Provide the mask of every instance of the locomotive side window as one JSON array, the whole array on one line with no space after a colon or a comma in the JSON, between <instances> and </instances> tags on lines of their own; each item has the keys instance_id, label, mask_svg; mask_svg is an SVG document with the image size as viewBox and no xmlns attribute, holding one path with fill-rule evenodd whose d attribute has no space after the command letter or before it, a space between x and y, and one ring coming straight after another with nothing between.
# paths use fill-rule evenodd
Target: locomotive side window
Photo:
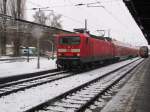
<instances>
[{"instance_id":1,"label":"locomotive side window","mask_svg":"<svg viewBox=\"0 0 150 112\"><path fill-rule=\"evenodd\" d=\"M60 44L74 45L80 44L80 37L76 36L71 36L73 37L67 36L65 37L60 38Z\"/></svg>"}]
</instances>

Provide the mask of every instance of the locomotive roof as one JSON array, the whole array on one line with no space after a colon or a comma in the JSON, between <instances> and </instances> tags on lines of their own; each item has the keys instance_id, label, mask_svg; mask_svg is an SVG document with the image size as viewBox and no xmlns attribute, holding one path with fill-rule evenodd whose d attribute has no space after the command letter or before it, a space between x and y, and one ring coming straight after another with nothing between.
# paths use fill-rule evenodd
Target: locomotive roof
<instances>
[{"instance_id":1,"label":"locomotive roof","mask_svg":"<svg viewBox=\"0 0 150 112\"><path fill-rule=\"evenodd\" d=\"M90 37L98 39L105 40L105 37L101 36L98 36L90 34Z\"/></svg>"},{"instance_id":2,"label":"locomotive roof","mask_svg":"<svg viewBox=\"0 0 150 112\"><path fill-rule=\"evenodd\" d=\"M135 46L128 43L126 43L113 39L112 41L115 45L120 46L122 46L130 48L138 49L138 46Z\"/></svg>"},{"instance_id":3,"label":"locomotive roof","mask_svg":"<svg viewBox=\"0 0 150 112\"><path fill-rule=\"evenodd\" d=\"M107 39L105 40L109 41L113 40L109 37L97 36L92 34L82 33L72 33L70 34L60 34L59 36L63 37L64 36L83 36L83 35L87 37L96 38L97 39L103 40Z\"/></svg>"}]
</instances>

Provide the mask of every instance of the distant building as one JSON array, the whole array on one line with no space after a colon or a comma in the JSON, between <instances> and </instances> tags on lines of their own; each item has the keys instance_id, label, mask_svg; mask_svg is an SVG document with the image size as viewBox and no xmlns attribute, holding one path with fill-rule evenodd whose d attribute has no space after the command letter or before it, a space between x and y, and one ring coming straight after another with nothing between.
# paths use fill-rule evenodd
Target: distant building
<instances>
[{"instance_id":1,"label":"distant building","mask_svg":"<svg viewBox=\"0 0 150 112\"><path fill-rule=\"evenodd\" d=\"M30 56L35 56L37 54L37 50L36 47L32 47L26 48L28 47L21 47L20 50L20 54L26 56L28 55L28 51Z\"/></svg>"}]
</instances>

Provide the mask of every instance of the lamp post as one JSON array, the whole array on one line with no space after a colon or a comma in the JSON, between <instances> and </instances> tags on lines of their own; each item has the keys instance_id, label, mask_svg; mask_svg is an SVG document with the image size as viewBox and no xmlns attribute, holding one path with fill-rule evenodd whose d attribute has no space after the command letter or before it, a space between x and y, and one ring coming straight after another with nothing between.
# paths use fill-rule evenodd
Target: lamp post
<instances>
[{"instance_id":1,"label":"lamp post","mask_svg":"<svg viewBox=\"0 0 150 112\"><path fill-rule=\"evenodd\" d=\"M40 66L40 37L41 37L43 33L42 34L42 29L39 27L37 27L32 30L32 34L37 40L37 67L39 70Z\"/></svg>"},{"instance_id":2,"label":"lamp post","mask_svg":"<svg viewBox=\"0 0 150 112\"><path fill-rule=\"evenodd\" d=\"M42 34L42 29L39 27L37 27L33 29L32 34L33 36L37 38L37 67L39 70L40 66L40 37L41 37L43 33ZM41 14L40 16L40 11L54 11L52 10L44 10L50 7L42 7L40 8L33 8L30 10L38 10L39 12L38 17L39 15L39 20L36 22L41 23L40 18Z\"/></svg>"},{"instance_id":3,"label":"lamp post","mask_svg":"<svg viewBox=\"0 0 150 112\"><path fill-rule=\"evenodd\" d=\"M30 57L29 49L29 45L27 48L27 62L29 62L29 55Z\"/></svg>"},{"instance_id":4,"label":"lamp post","mask_svg":"<svg viewBox=\"0 0 150 112\"><path fill-rule=\"evenodd\" d=\"M52 50L51 48L52 54L51 60L52 59L54 59L54 43L50 40L47 41L51 44Z\"/></svg>"},{"instance_id":5,"label":"lamp post","mask_svg":"<svg viewBox=\"0 0 150 112\"><path fill-rule=\"evenodd\" d=\"M38 55L37 67L39 70L40 66L40 47L39 38L37 38L37 57Z\"/></svg>"},{"instance_id":6,"label":"lamp post","mask_svg":"<svg viewBox=\"0 0 150 112\"><path fill-rule=\"evenodd\" d=\"M25 29L23 33L26 34L26 43L27 55L27 62L29 62L30 58L29 60L30 55L30 51L29 42L29 38L30 38L28 34L29 34L30 30L29 31L27 26L25 26L26 31Z\"/></svg>"}]
</instances>

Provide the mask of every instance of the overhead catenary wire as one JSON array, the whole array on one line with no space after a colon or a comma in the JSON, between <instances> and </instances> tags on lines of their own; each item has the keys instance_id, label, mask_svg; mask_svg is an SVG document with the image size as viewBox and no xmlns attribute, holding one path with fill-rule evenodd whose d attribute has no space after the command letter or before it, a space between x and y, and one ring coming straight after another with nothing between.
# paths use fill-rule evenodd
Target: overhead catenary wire
<instances>
[{"instance_id":1,"label":"overhead catenary wire","mask_svg":"<svg viewBox=\"0 0 150 112\"><path fill-rule=\"evenodd\" d=\"M89 7L100 7L104 9L111 17L113 17L114 20L119 23L121 27L124 27L124 29L130 28L125 24L123 23L122 22L119 18L118 20L118 17L117 17L110 11L105 7L101 4L104 3L109 3L116 2L120 2L123 0L118 0L104 1L96 0L95 2L85 3L74 4L72 1L68 0L64 1L67 2L71 3L69 4L71 5L67 5L53 6L50 7L59 7L74 6L84 6L82 5ZM83 21L75 19L76 18L69 17L68 15L60 14L64 17L67 18L72 21L77 22L75 23L82 24L83 26L84 22ZM34 4L32 2L32 4L38 6L42 6L38 4L36 4L38 3ZM96 6L92 6L90 5L95 5L93 4L99 4ZM54 11L54 13L59 13L55 11ZM132 32L131 32L132 34L134 33ZM89 26L91 26L90 24ZM92 26L94 26L93 24Z\"/></svg>"},{"instance_id":2,"label":"overhead catenary wire","mask_svg":"<svg viewBox=\"0 0 150 112\"><path fill-rule=\"evenodd\" d=\"M101 7L104 8L105 11L110 15L123 27L124 27L125 30L123 31L127 31L127 29L131 29L130 30L131 31L127 33L129 33L133 36L132 37L138 36L139 32L138 35L136 31L135 33L135 30L128 26L119 19L117 18L119 17L117 17L110 11L105 7ZM116 5L120 7L120 4L119 3L124 1L120 0L114 0L112 1L117 1L115 2L119 5ZM96 0L96 2L100 2L99 0ZM108 0L107 2L109 2ZM110 2L111 2L111 1L110 0ZM102 3L103 2L101 2L101 3ZM142 33L142 35L143 35L143 34ZM128 30L128 31L129 31L129 30Z\"/></svg>"},{"instance_id":3,"label":"overhead catenary wire","mask_svg":"<svg viewBox=\"0 0 150 112\"><path fill-rule=\"evenodd\" d=\"M60 15L73 21L80 24L84 24L85 23L81 21L73 18L65 15L63 14L61 14L53 10L54 13L60 14ZM34 5L38 7L40 6L41 8L42 6L36 3L37 4L33 4L31 1L30 4L31 2L33 6ZM44 11L45 11L45 10L44 9Z\"/></svg>"},{"instance_id":4,"label":"overhead catenary wire","mask_svg":"<svg viewBox=\"0 0 150 112\"><path fill-rule=\"evenodd\" d=\"M71 20L75 22L77 22L82 24L85 23L81 21L73 18L65 15L63 14L61 14L55 11L52 12L56 13L62 15L62 16ZM36 4L32 2L30 2L31 4L39 7L39 6L42 7L42 6L36 3ZM62 7L60 6L65 7L67 6L63 5L59 6ZM76 5L71 5L74 6ZM53 5L52 7L54 7ZM55 7L57 7L56 5ZM70 2L71 2L71 1L70 0ZM30 10L30 9L29 8L29 10Z\"/></svg>"},{"instance_id":5,"label":"overhead catenary wire","mask_svg":"<svg viewBox=\"0 0 150 112\"><path fill-rule=\"evenodd\" d=\"M96 2L93 2L85 4L81 3L82 4L78 4L78 6L85 5L88 7L100 7L104 9L110 16L114 18L114 20L116 20L121 26L127 26L119 20L115 15L104 6L100 3L104 3L103 2L96 0ZM89 5L94 5L92 4L100 4L97 6L91 6ZM123 1L121 0L116 0L119 1ZM108 2L108 1L107 0L107 2ZM128 27L126 27L126 28L127 28Z\"/></svg>"},{"instance_id":6,"label":"overhead catenary wire","mask_svg":"<svg viewBox=\"0 0 150 112\"><path fill-rule=\"evenodd\" d=\"M67 15L62 14L53 10L54 13L59 14L65 18L66 18L74 22L84 26L85 22L84 22L86 18L82 21L80 20L78 20ZM32 5L39 7L39 6L42 7L43 7L43 6L37 3L33 3L32 1ZM71 0L67 0L67 2L70 1L71 4L71 6L76 7L77 4L73 4L71 1ZM62 6L67 7L65 5L62 5L57 7L64 7ZM88 25L88 26L95 27L95 25L90 25L92 24ZM56 7L58 6L51 6L51 8ZM69 6L69 5L68 4L68 6Z\"/></svg>"},{"instance_id":7,"label":"overhead catenary wire","mask_svg":"<svg viewBox=\"0 0 150 112\"><path fill-rule=\"evenodd\" d=\"M20 22L31 24L43 27L48 28L49 28L62 31L70 33L73 33L70 31L64 30L59 28L53 27L52 27L45 25L33 22L22 19L15 18L11 16L0 13L0 17L6 17L7 19L14 20Z\"/></svg>"},{"instance_id":8,"label":"overhead catenary wire","mask_svg":"<svg viewBox=\"0 0 150 112\"><path fill-rule=\"evenodd\" d=\"M70 0L69 4L70 2L70 5L53 5L55 6L51 5L51 8L55 8L59 7L57 8L62 7L74 7L75 6ZM29 3L35 6L40 7L44 7L42 5L29 1Z\"/></svg>"},{"instance_id":9,"label":"overhead catenary wire","mask_svg":"<svg viewBox=\"0 0 150 112\"><path fill-rule=\"evenodd\" d=\"M69 16L62 14L53 10L54 13L59 14L65 18L66 18L72 21L82 25L84 26L85 21L84 23L85 20L81 21L82 20L78 20ZM36 3L37 4L31 4L34 5L38 7L40 6L41 8L42 6ZM94 27L96 26L93 25L88 25ZM73 6L75 6L74 4Z\"/></svg>"},{"instance_id":10,"label":"overhead catenary wire","mask_svg":"<svg viewBox=\"0 0 150 112\"><path fill-rule=\"evenodd\" d=\"M75 5L77 6L81 6L86 5L88 7L100 7L104 9L110 16L114 18L114 20L120 24L120 26L126 28L124 29L128 29L128 25L127 27L126 24L122 23L123 22L119 20L121 19L119 19L110 11L105 8L102 4L103 3L105 3L97 0L95 1L97 2L85 3L87 4L81 3ZM120 3L121 0L117 0L117 3L119 1ZM130 32L130 33L134 34L131 32ZM108 1L107 0L107 2L108 2ZM98 5L97 6L97 4L98 4Z\"/></svg>"},{"instance_id":11,"label":"overhead catenary wire","mask_svg":"<svg viewBox=\"0 0 150 112\"><path fill-rule=\"evenodd\" d=\"M31 1L32 0L28 0L29 3L33 5L35 5L39 7L44 7L40 5Z\"/></svg>"},{"instance_id":12,"label":"overhead catenary wire","mask_svg":"<svg viewBox=\"0 0 150 112\"><path fill-rule=\"evenodd\" d=\"M101 3L101 1L96 0L96 2L86 3L86 4L83 3L76 4L72 6L83 6L83 5L86 5L87 7L90 7L90 5L92 5L92 4L100 4L101 6L98 6L98 7L101 7L104 8L105 11L108 13L115 19L117 19L117 20L119 21L120 24L120 20L118 20L118 18L115 17L112 13L108 11L107 9L101 5L100 3ZM72 21L74 21L74 22L78 22L83 24L84 23L71 17L67 16L63 14L63 15L61 14L63 16L69 19L71 19ZM39 6L42 7L42 6L36 3L30 2L33 5ZM115 1L121 1L121 0L115 0ZM62 7L64 6L65 7L65 5L62 5ZM108 2L108 1L104 1L104 2ZM56 11L54 13L58 13ZM71 2L70 0L67 0ZM114 0L113 1L114 1ZM53 6L52 6L53 7ZM56 6L57 7L57 6Z\"/></svg>"}]
</instances>

